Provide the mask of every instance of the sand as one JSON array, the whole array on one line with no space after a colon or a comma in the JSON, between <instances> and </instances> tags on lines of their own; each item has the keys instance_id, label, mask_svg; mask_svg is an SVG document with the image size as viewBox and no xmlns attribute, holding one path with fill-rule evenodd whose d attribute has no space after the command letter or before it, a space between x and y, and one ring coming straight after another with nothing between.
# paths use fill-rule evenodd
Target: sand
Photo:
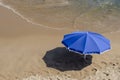
<instances>
[{"instance_id":1,"label":"sand","mask_svg":"<svg viewBox=\"0 0 120 80\"><path fill-rule=\"evenodd\" d=\"M111 43L112 49L104 54L100 55L92 55L92 57L87 58L90 59L89 65L88 63L80 63L86 65L84 66L79 65L78 67L79 62L74 62L76 63L71 62L68 60L67 64L63 62L59 61L54 57L58 57L60 59L62 59L60 58L66 54L59 54L62 53L67 53L67 51L63 46L61 43L64 34L69 33L74 30L67 29L63 30L57 30L46 28L40 26L34 25L28 22L12 12L12 11L2 7L0 7L0 80L119 80L120 78L120 48L120 36L119 38L120 33L119 31L110 33L104 33L103 35L110 39ZM66 58L69 59L69 57L73 62L74 60L70 58L72 56L70 56ZM60 55L60 57L56 56L55 53ZM68 66L66 67L63 65L67 65ZM76 60L80 59L78 58L78 56Z\"/></svg>"}]
</instances>

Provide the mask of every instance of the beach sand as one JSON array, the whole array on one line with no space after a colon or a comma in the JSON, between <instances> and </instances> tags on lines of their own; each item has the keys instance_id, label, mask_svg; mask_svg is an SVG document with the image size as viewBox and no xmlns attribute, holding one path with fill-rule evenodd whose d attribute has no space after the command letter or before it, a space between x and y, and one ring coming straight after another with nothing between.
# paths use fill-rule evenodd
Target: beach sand
<instances>
[{"instance_id":1,"label":"beach sand","mask_svg":"<svg viewBox=\"0 0 120 80\"><path fill-rule=\"evenodd\" d=\"M100 55L92 55L92 58L88 58L91 60L87 66L85 62L85 66L81 66L81 67L78 66L79 62L75 62L75 66L73 62L69 62L69 60L66 64L63 62L59 61L54 57L59 57L57 58L61 59L61 57L56 56L57 54L61 55L60 53L67 53L67 51L63 46L61 43L64 34L69 33L74 30L67 29L63 30L57 30L46 28L40 26L34 25L28 22L12 12L12 11L2 7L0 7L0 80L120 80L120 48L120 32L104 33L103 35L110 39L111 43L112 49L104 54ZM64 65L69 65L65 67ZM68 59L70 58L71 56L68 57Z\"/></svg>"}]
</instances>

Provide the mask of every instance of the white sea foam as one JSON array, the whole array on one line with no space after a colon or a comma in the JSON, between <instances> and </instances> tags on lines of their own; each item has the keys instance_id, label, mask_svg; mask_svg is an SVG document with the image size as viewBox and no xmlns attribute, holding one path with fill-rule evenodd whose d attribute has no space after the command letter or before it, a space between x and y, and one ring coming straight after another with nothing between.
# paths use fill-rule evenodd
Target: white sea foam
<instances>
[{"instance_id":1,"label":"white sea foam","mask_svg":"<svg viewBox=\"0 0 120 80\"><path fill-rule=\"evenodd\" d=\"M94 6L89 9L89 10L87 9L81 13L82 12L79 12L80 10L77 12L77 10L75 14L73 13L72 15L74 16L75 15L77 16L75 17L74 17L74 21L72 21L72 26L71 24L72 28L73 29L69 28L69 26L63 27L56 27L58 26L54 27L50 26L43 24L42 24L38 22L36 22L33 20L31 20L35 18L34 17L32 18L27 17L21 14L20 11L13 7L8 4L6 4L2 1L4 0L0 0L0 6L4 7L10 10L19 16L26 21L34 25L38 25L36 27L40 28L41 27L49 29L58 30L71 30L69 31L73 30L71 29L78 30L80 28L82 30L79 26L81 26L82 23L84 27L83 29L89 30L88 29L92 30L89 28L93 28L92 27L89 26L93 26L94 29L93 30L93 31L97 31L96 30L98 27L98 29L102 27L107 29L102 31L104 31L103 33L108 31L109 30L107 26L106 28L107 21L106 23L101 23L99 19L95 22L91 22L87 21L88 17L87 19L84 20L86 21L81 22L78 20L82 19L81 20L87 17L87 13L89 16L89 12L91 12L91 10L94 10ZM70 5L70 6L73 5L71 6L75 8L72 9L77 9L80 7L80 4L76 4L73 2L69 2L66 0L65 2L61 3L59 3L59 5L58 4L58 2L56 6L59 6ZM110 3L106 2L102 2L99 0L100 1L99 3L107 5L108 4L113 5L111 4L113 2L109 1ZM64 17L64 19L71 20L71 18L73 16L70 16L70 18L68 18L68 16L66 17ZM110 33L117 32L115 31L119 32L120 30L118 31L119 30L114 31L116 30L112 31L111 29ZM49 5L53 5L53 3L51 4L46 3L47 7L49 6L50 7ZM65 16L70 13L64 12ZM62 19L61 18L61 14L60 16L60 20L64 20L63 19L63 16ZM69 21L65 21L65 24L68 23L68 22ZM77 14L76 13L80 13L81 14L76 15ZM101 32L101 30L97 30L99 32ZM71 9L71 11L70 15L71 15L72 11ZM54 21L50 21L53 23L54 23ZM39 8L39 4L38 7L37 5L35 5ZM21 4L24 3L23 1ZM113 16L112 19L110 20L113 20ZM45 20L48 18L43 19ZM32 2L34 0L30 1ZM69 22L70 24L71 22L71 21ZM75 6L78 5L77 7ZM37 12L36 14L38 15ZM55 18L54 16L53 19ZM113 28L115 27L110 27ZM19 1L21 0L17 0ZM75 2L77 2L76 0ZM92 1L91 3L93 3ZM67 11L69 12L69 10ZM82 2L81 3L82 5Z\"/></svg>"},{"instance_id":2,"label":"white sea foam","mask_svg":"<svg viewBox=\"0 0 120 80\"><path fill-rule=\"evenodd\" d=\"M13 12L19 16L23 19L32 24L35 25L45 28L57 30L65 30L63 29L68 30L68 28L67 27L59 28L54 28L47 26L34 22L31 20L25 17L16 10L10 6L3 3L2 0L0 0L0 6L4 7L10 10L12 10L12 12Z\"/></svg>"},{"instance_id":3,"label":"white sea foam","mask_svg":"<svg viewBox=\"0 0 120 80\"><path fill-rule=\"evenodd\" d=\"M23 80L77 80L79 79L74 79L64 75L60 76L56 75L58 76L52 75L44 77L39 75L34 75L36 76L32 76L22 79Z\"/></svg>"}]
</instances>

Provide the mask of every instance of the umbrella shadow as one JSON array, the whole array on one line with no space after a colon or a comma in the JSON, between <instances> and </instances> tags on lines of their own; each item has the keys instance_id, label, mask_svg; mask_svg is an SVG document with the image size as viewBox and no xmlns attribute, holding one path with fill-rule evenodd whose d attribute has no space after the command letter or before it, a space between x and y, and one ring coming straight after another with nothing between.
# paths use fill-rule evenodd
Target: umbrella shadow
<instances>
[{"instance_id":1,"label":"umbrella shadow","mask_svg":"<svg viewBox=\"0 0 120 80\"><path fill-rule=\"evenodd\" d=\"M62 71L76 70L80 70L88 66L92 63L92 56L91 55L87 55L86 58L86 60L84 60L83 55L78 54L73 52L71 52L67 49L64 47L58 47L56 48L46 52L45 56L43 58L44 62L45 62L47 67L55 68L56 69Z\"/></svg>"}]
</instances>

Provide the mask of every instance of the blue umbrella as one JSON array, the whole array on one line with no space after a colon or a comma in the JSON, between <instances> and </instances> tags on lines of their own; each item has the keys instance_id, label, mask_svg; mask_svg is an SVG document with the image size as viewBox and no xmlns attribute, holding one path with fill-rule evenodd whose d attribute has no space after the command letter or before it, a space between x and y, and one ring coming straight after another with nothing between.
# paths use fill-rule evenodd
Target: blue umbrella
<instances>
[{"instance_id":1,"label":"blue umbrella","mask_svg":"<svg viewBox=\"0 0 120 80\"><path fill-rule=\"evenodd\" d=\"M75 31L77 32L73 32L69 34L64 35L64 37L62 41L63 44L71 51L77 52L77 53L86 55L89 54L100 54L105 51L110 49L110 40L109 40L100 34L94 32L82 31L84 32L80 31Z\"/></svg>"}]
</instances>

